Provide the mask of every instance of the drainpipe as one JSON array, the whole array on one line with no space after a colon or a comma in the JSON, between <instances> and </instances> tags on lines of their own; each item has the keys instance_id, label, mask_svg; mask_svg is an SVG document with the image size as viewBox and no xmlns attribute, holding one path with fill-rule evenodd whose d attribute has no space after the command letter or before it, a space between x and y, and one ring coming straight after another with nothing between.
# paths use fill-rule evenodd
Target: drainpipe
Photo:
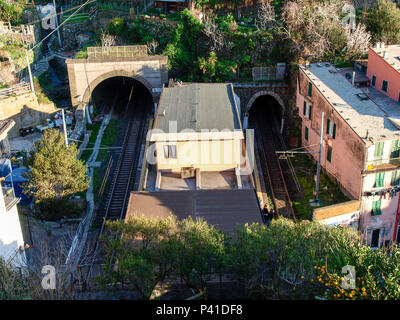
<instances>
[{"instance_id":1,"label":"drainpipe","mask_svg":"<svg viewBox=\"0 0 400 320\"><path fill-rule=\"evenodd\" d=\"M400 194L398 197L398 203L396 213L395 217L396 216L394 227L393 238L393 242L397 241L396 240L397 230L400 223L400 217L399 213L400 203Z\"/></svg>"}]
</instances>

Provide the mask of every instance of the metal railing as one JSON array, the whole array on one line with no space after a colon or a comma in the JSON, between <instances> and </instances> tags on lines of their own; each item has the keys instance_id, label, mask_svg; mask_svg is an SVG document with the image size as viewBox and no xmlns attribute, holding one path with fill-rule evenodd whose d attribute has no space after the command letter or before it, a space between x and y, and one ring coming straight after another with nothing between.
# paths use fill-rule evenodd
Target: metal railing
<instances>
[{"instance_id":1,"label":"metal railing","mask_svg":"<svg viewBox=\"0 0 400 320\"><path fill-rule=\"evenodd\" d=\"M0 99L5 98L12 96L23 94L31 91L31 87L29 83L27 82L22 82L20 83L15 85L10 88L1 89L0 92Z\"/></svg>"},{"instance_id":2,"label":"metal railing","mask_svg":"<svg viewBox=\"0 0 400 320\"><path fill-rule=\"evenodd\" d=\"M131 57L147 55L147 45L133 45L131 46L122 46L100 47L88 47L87 50L88 55L88 59L107 58L127 58Z\"/></svg>"},{"instance_id":3,"label":"metal railing","mask_svg":"<svg viewBox=\"0 0 400 320\"><path fill-rule=\"evenodd\" d=\"M277 79L276 75L277 71L277 68L275 67L253 67L252 69L252 73L253 81L271 80L275 80Z\"/></svg>"}]
</instances>

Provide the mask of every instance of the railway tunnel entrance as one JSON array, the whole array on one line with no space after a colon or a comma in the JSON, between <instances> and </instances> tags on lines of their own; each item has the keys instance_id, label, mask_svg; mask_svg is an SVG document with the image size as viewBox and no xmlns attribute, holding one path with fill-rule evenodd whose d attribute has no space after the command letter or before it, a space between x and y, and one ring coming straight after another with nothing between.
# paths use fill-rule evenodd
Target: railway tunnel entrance
<instances>
[{"instance_id":1,"label":"railway tunnel entrance","mask_svg":"<svg viewBox=\"0 0 400 320\"><path fill-rule=\"evenodd\" d=\"M98 84L93 90L91 96L91 101L96 109L100 112L109 113L113 107L113 113L114 117L123 117L127 115L133 115L136 109L143 108L146 115L151 117L154 113L154 107L153 98L148 88L143 83L136 79L123 76L118 76L114 77L108 78Z\"/></svg>"},{"instance_id":2,"label":"railway tunnel entrance","mask_svg":"<svg viewBox=\"0 0 400 320\"><path fill-rule=\"evenodd\" d=\"M107 157L103 157L100 169L104 172L104 176L108 183L104 182L103 198L98 208L94 223L96 227L101 228L104 222L104 218L114 220L120 219L124 217L130 192L136 188L140 175L142 154L144 150L146 133L150 124L150 120L153 116L155 107L151 92L147 86L136 78L121 76L115 76L105 79L97 84L90 95L92 103L97 110L97 114L111 114L111 119L103 136L102 145L108 140L113 139L113 147L107 150Z\"/></svg>"},{"instance_id":3,"label":"railway tunnel entrance","mask_svg":"<svg viewBox=\"0 0 400 320\"><path fill-rule=\"evenodd\" d=\"M283 144L281 136L283 125L283 117L284 111L283 107L273 96L267 95L260 95L254 101L250 107L248 125L249 129L254 129L255 135L255 150L257 153L263 174L265 186L267 187L269 197L271 201L268 206L270 210L275 210L275 216L280 216L295 219L294 211L292 205L286 181L285 172L285 167L275 152L283 149Z\"/></svg>"}]
</instances>

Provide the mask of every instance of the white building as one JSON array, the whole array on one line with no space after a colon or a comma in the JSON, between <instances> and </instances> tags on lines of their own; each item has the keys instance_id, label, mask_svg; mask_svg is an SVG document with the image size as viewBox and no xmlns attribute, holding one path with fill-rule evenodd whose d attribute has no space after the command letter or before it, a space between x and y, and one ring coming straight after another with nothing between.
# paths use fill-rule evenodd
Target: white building
<instances>
[{"instance_id":1,"label":"white building","mask_svg":"<svg viewBox=\"0 0 400 320\"><path fill-rule=\"evenodd\" d=\"M7 262L16 267L22 267L26 265L26 258L24 248L24 240L17 207L17 203L19 202L19 198L15 197L13 185L5 182L5 177L0 178L1 183L0 194L0 256ZM3 121L0 121L0 156L3 158L9 151L7 135L8 131L14 126L15 122L12 120L7 120Z\"/></svg>"}]
</instances>

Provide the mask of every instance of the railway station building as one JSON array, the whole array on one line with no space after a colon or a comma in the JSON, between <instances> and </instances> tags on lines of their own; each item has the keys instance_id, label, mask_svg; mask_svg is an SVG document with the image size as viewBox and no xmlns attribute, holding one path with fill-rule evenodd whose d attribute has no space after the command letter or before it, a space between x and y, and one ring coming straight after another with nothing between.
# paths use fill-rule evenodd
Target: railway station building
<instances>
[{"instance_id":1,"label":"railway station building","mask_svg":"<svg viewBox=\"0 0 400 320\"><path fill-rule=\"evenodd\" d=\"M160 188L163 177L169 173L181 175L181 179L195 177L196 189L202 189L202 175L213 172L231 172L236 179L237 188L242 188L242 179L241 168L247 164L243 129L240 118L240 100L234 92L232 84L200 84L194 83L180 85L163 89L160 100L154 125L148 139L153 143L157 169L156 190ZM251 176L250 172L245 178Z\"/></svg>"},{"instance_id":2,"label":"railway station building","mask_svg":"<svg viewBox=\"0 0 400 320\"><path fill-rule=\"evenodd\" d=\"M359 219L357 226L363 237L364 241L372 247L379 247L400 239L400 235L398 230L400 189L400 104L391 99L392 103L388 103L384 95L370 87L359 87L352 84L352 79L347 79L341 70L336 68L329 63L316 63L308 65L300 65L298 78L296 103L302 122L302 132L301 137L302 143L316 160L318 159L322 111L324 114L321 165L325 172L338 182L344 192L350 199L359 201ZM352 204L347 211L337 207L330 211L334 215L338 210L344 215L355 214L357 205ZM335 220L341 220L336 214ZM323 219L330 218L326 214ZM322 216L322 212L316 214Z\"/></svg>"},{"instance_id":3,"label":"railway station building","mask_svg":"<svg viewBox=\"0 0 400 320\"><path fill-rule=\"evenodd\" d=\"M170 86L162 91L154 124L146 137L150 145L148 154L155 154L154 162L147 160L152 178L145 179L144 187L130 193L125 220L137 215L163 219L171 214L182 220L187 217L202 218L219 229L228 233L232 232L237 224L254 223L264 223L250 168L240 116L240 100L234 92L232 84L204 84L191 83Z\"/></svg>"}]
</instances>

